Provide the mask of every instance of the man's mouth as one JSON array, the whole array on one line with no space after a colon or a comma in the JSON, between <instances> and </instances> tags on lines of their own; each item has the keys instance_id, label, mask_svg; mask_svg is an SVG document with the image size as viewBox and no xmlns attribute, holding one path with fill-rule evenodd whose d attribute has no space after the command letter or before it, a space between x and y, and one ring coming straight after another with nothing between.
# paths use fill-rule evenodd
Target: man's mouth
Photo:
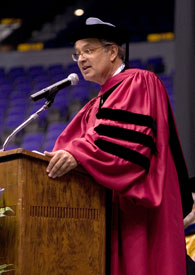
<instances>
[{"instance_id":1,"label":"man's mouth","mask_svg":"<svg viewBox=\"0 0 195 275\"><path fill-rule=\"evenodd\" d=\"M83 66L82 68L83 72L85 72L92 66Z\"/></svg>"}]
</instances>

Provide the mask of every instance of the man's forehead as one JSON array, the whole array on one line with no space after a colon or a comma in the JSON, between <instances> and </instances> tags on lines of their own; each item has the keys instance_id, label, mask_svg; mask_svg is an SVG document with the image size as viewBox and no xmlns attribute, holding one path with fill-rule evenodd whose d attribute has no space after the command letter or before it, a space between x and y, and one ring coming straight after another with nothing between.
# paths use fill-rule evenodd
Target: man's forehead
<instances>
[{"instance_id":1,"label":"man's forehead","mask_svg":"<svg viewBox=\"0 0 195 275\"><path fill-rule=\"evenodd\" d=\"M95 45L100 44L98 39L94 38L87 38L85 39L77 40L74 46L75 49L82 47L87 47Z\"/></svg>"}]
</instances>

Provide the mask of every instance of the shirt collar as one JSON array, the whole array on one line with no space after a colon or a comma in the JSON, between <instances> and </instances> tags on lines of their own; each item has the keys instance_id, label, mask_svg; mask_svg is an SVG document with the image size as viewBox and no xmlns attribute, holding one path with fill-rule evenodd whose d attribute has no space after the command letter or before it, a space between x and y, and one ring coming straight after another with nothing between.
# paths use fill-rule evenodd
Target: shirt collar
<instances>
[{"instance_id":1,"label":"shirt collar","mask_svg":"<svg viewBox=\"0 0 195 275\"><path fill-rule=\"evenodd\" d=\"M115 72L112 76L114 76L121 72L124 68L125 66L124 62Z\"/></svg>"}]
</instances>

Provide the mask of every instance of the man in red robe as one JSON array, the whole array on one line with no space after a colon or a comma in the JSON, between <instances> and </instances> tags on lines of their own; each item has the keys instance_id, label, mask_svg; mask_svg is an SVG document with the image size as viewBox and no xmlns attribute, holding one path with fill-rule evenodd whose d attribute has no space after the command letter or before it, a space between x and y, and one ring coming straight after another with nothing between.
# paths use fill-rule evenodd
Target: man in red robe
<instances>
[{"instance_id":1,"label":"man in red robe","mask_svg":"<svg viewBox=\"0 0 195 275\"><path fill-rule=\"evenodd\" d=\"M45 152L51 159L47 169L48 176L53 178L62 176L79 164L83 166L96 181L112 191L112 223L110 257L111 275L185 275L186 271L183 215L190 211L191 203L189 198L187 204L184 197L185 189L183 183L178 181L187 179L187 172L183 158L168 97L165 88L157 76L152 72L136 69L126 69L123 59L124 55L121 46L126 40L126 36L115 26L95 18L88 18L84 27L73 35L75 53L72 58L77 62L83 76L87 81L92 81L100 84L101 89L98 95L84 106L58 138L52 152ZM184 173L179 173L182 164ZM180 159L180 164L176 163L176 159ZM172 141L173 147L170 143L172 135ZM174 148L175 144L179 145Z\"/></svg>"}]
</instances>

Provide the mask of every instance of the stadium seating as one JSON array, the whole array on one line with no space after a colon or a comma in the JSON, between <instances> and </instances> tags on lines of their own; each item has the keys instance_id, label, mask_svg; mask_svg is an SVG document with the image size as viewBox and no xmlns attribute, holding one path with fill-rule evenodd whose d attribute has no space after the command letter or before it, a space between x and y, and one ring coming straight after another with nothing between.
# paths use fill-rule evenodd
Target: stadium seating
<instances>
[{"instance_id":1,"label":"stadium seating","mask_svg":"<svg viewBox=\"0 0 195 275\"><path fill-rule=\"evenodd\" d=\"M35 133L29 133L25 134L22 140L21 145L22 148L32 151L32 150L36 150L40 151L41 150L44 139L44 133L42 132L39 132Z\"/></svg>"}]
</instances>

